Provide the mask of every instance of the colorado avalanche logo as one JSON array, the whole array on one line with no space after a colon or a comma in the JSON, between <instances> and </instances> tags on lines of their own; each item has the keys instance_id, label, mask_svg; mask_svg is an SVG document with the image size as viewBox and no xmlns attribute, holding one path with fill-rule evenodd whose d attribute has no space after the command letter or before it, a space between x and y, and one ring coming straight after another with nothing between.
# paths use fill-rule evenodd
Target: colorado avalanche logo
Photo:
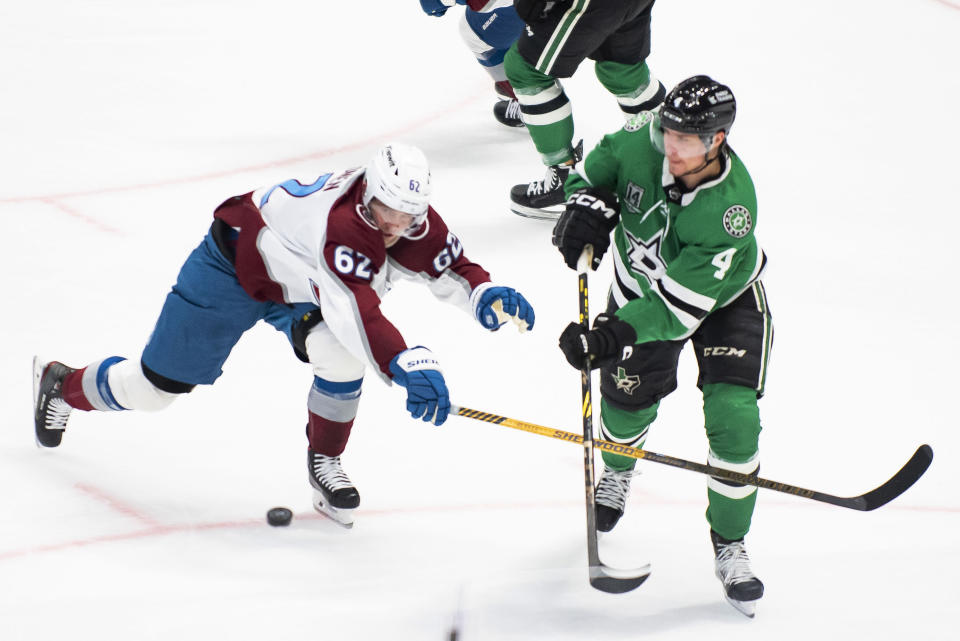
<instances>
[{"instance_id":1,"label":"colorado avalanche logo","mask_svg":"<svg viewBox=\"0 0 960 641\"><path fill-rule=\"evenodd\" d=\"M742 238L748 234L752 228L752 218L747 208L740 205L734 205L727 209L723 216L723 224L724 228L728 234L736 238Z\"/></svg>"}]
</instances>

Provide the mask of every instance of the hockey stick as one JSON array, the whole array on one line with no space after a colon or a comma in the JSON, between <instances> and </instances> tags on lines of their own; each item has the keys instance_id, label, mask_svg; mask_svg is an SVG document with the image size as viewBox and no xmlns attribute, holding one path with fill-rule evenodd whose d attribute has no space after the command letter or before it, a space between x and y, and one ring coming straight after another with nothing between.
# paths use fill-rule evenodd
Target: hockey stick
<instances>
[{"instance_id":1,"label":"hockey stick","mask_svg":"<svg viewBox=\"0 0 960 641\"><path fill-rule=\"evenodd\" d=\"M649 564L639 568L627 570L620 570L604 565L599 558L598 537L596 526L596 505L594 476L594 460L590 364L587 356L581 369L581 396L583 436L578 440L583 444L587 539L587 546L590 584L596 589L610 593L621 593L629 591L639 586L647 579L651 570ZM589 328L588 278L587 273L592 260L593 246L587 245L579 257L578 264L579 321L585 330Z\"/></svg>"},{"instance_id":2,"label":"hockey stick","mask_svg":"<svg viewBox=\"0 0 960 641\"><path fill-rule=\"evenodd\" d=\"M719 478L789 494L859 511L870 511L885 505L909 489L925 472L932 462L933 452L929 445L921 445L903 467L887 481L878 487L862 495L851 497L842 497L803 488L669 456L604 440L593 440L594 445L601 450L620 455L667 465ZM573 443L582 443L584 438L577 434L462 407L451 406L451 414L496 424Z\"/></svg>"}]
</instances>

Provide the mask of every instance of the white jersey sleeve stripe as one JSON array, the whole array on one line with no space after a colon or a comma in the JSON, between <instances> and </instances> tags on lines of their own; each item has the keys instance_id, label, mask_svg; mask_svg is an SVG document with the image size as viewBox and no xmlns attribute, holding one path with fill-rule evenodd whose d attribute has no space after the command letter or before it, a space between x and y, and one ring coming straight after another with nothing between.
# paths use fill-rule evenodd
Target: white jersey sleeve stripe
<instances>
[{"instance_id":1,"label":"white jersey sleeve stripe","mask_svg":"<svg viewBox=\"0 0 960 641\"><path fill-rule=\"evenodd\" d=\"M698 293L682 285L667 275L663 275L660 279L660 284L666 292L687 304L703 310L707 312L711 311L716 304L716 300L707 296Z\"/></svg>"},{"instance_id":2,"label":"white jersey sleeve stripe","mask_svg":"<svg viewBox=\"0 0 960 641\"><path fill-rule=\"evenodd\" d=\"M659 287L653 287L652 289L663 302L667 308L677 319L683 325L692 332L701 323L701 319L685 311L671 302L670 297L664 294Z\"/></svg>"},{"instance_id":3,"label":"white jersey sleeve stripe","mask_svg":"<svg viewBox=\"0 0 960 641\"><path fill-rule=\"evenodd\" d=\"M633 294L636 299L644 296L643 292L635 277L630 274L626 266L623 262L621 254L618 250L613 253L615 270L617 278L617 283L629 290L629 292Z\"/></svg>"}]
</instances>

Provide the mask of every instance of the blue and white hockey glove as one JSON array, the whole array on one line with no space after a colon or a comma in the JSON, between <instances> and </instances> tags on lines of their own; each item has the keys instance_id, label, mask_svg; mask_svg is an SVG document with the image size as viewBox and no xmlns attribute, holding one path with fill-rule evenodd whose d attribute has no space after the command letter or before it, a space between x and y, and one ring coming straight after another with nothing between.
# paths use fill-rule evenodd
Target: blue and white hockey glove
<instances>
[{"instance_id":1,"label":"blue and white hockey glove","mask_svg":"<svg viewBox=\"0 0 960 641\"><path fill-rule=\"evenodd\" d=\"M389 370L394 376L393 381L407 389L407 409L414 418L420 418L424 421L440 425L446 420L450 410L449 394L438 362L430 350L422 346L417 346L398 353L389 364Z\"/></svg>"},{"instance_id":2,"label":"blue and white hockey glove","mask_svg":"<svg viewBox=\"0 0 960 641\"><path fill-rule=\"evenodd\" d=\"M420 0L421 7L426 14L437 17L443 16L449 7L454 6L455 2L454 0Z\"/></svg>"},{"instance_id":3,"label":"blue and white hockey glove","mask_svg":"<svg viewBox=\"0 0 960 641\"><path fill-rule=\"evenodd\" d=\"M486 283L477 287L471 295L471 300L474 316L484 328L493 331L497 330L508 321L512 320L522 332L533 328L535 319L534 310L528 301L518 292L510 287L493 285Z\"/></svg>"}]
</instances>

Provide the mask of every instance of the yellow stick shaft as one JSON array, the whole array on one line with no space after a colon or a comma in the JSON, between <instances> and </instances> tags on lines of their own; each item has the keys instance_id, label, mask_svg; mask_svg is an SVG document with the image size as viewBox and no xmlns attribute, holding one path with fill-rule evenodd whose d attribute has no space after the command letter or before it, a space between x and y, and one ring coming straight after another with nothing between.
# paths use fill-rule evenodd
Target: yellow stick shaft
<instances>
[{"instance_id":1,"label":"yellow stick shaft","mask_svg":"<svg viewBox=\"0 0 960 641\"><path fill-rule=\"evenodd\" d=\"M451 413L460 416L504 426L560 440L578 444L583 444L583 436L578 434L497 415L457 406L451 406ZM603 440L594 439L594 447L601 450L638 459L648 458L648 451Z\"/></svg>"}]
</instances>

